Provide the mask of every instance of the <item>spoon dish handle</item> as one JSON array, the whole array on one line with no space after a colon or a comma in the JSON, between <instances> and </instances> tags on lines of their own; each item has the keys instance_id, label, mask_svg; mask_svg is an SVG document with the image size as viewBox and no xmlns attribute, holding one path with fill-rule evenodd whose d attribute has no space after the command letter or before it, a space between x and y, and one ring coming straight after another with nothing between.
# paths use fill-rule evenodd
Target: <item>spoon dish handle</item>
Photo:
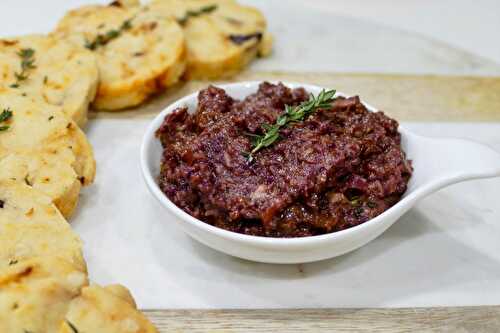
<instances>
[{"instance_id":1,"label":"spoon dish handle","mask_svg":"<svg viewBox=\"0 0 500 333\"><path fill-rule=\"evenodd\" d=\"M406 144L412 160L415 171L422 175L416 185L429 185L435 190L451 184L473 179L496 177L500 177L500 153L486 145L469 140L452 138L432 138L422 137L414 134L408 133L411 138L408 137L403 144Z\"/></svg>"}]
</instances>

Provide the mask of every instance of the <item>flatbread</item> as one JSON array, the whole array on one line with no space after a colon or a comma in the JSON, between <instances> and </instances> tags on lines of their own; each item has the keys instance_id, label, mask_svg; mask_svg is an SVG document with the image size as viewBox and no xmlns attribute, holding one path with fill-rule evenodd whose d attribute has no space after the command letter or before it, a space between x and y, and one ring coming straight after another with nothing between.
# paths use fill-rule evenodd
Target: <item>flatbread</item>
<instances>
[{"instance_id":1,"label":"flatbread","mask_svg":"<svg viewBox=\"0 0 500 333\"><path fill-rule=\"evenodd\" d=\"M80 239L72 230L57 209L52 203L50 198L29 186L15 181L5 181L0 181L0 269L7 267L13 262L24 260L34 257L57 257L65 260L81 271L86 273L86 265L82 253L82 244Z\"/></svg>"},{"instance_id":2,"label":"flatbread","mask_svg":"<svg viewBox=\"0 0 500 333\"><path fill-rule=\"evenodd\" d=\"M121 298L135 308L137 308L136 302L135 301L132 295L128 289L122 285L118 284L114 284L112 285L108 285L103 288L110 292L116 296Z\"/></svg>"},{"instance_id":3,"label":"flatbread","mask_svg":"<svg viewBox=\"0 0 500 333\"><path fill-rule=\"evenodd\" d=\"M146 317L146 316L136 309L135 306L121 296L121 291L117 296L116 288L108 289L96 285L92 285L82 289L81 295L70 303L69 310L66 316L65 321L62 325L60 333L74 333L75 328L79 332L120 333L152 333L157 331L153 325Z\"/></svg>"},{"instance_id":4,"label":"flatbread","mask_svg":"<svg viewBox=\"0 0 500 333\"><path fill-rule=\"evenodd\" d=\"M62 215L67 219L71 216L75 209L78 202L81 185L79 178L74 169L68 164L62 161L59 161L50 154L42 152L43 153L14 153L6 156L0 160L0 180L13 180L26 183L35 189L49 196Z\"/></svg>"},{"instance_id":5,"label":"flatbread","mask_svg":"<svg viewBox=\"0 0 500 333\"><path fill-rule=\"evenodd\" d=\"M97 95L93 105L96 109L113 111L135 106L143 102L147 97L172 85L178 81L185 68L185 51L184 36L181 28L174 19L165 19L142 7L121 5L114 2L107 6L98 5L84 6L68 12L60 21L53 35L55 35L91 49L97 58L100 74L100 82ZM98 42L98 35L105 39L111 35L108 42Z\"/></svg>"},{"instance_id":6,"label":"flatbread","mask_svg":"<svg viewBox=\"0 0 500 333\"><path fill-rule=\"evenodd\" d=\"M70 302L79 295L82 287L88 284L86 275L62 259L53 257L42 257L18 262L0 270L0 332L19 333L33 332L42 333L48 333L57 332L67 312Z\"/></svg>"},{"instance_id":7,"label":"flatbread","mask_svg":"<svg viewBox=\"0 0 500 333\"><path fill-rule=\"evenodd\" d=\"M9 109L12 113L12 117L1 125L10 127L0 132L0 160L11 154L16 153L24 155L37 155L52 156L54 160L72 166L84 186L93 182L95 175L95 162L91 146L80 128L62 112L60 107L38 103L35 97L24 96L19 91L13 91L8 93L0 94L0 111Z\"/></svg>"},{"instance_id":8,"label":"flatbread","mask_svg":"<svg viewBox=\"0 0 500 333\"><path fill-rule=\"evenodd\" d=\"M65 114L80 126L84 126L87 121L87 113L90 102L95 98L98 80L98 72L97 61L92 52L82 47L54 37L41 35L28 35L8 38L0 40L0 94L13 90L18 91L36 99L41 103L60 106ZM17 81L15 73L22 73L20 51L29 49L35 50L31 58L34 68L27 69L24 80Z\"/></svg>"},{"instance_id":9,"label":"flatbread","mask_svg":"<svg viewBox=\"0 0 500 333\"><path fill-rule=\"evenodd\" d=\"M187 67L185 75L185 79L213 79L230 76L240 71L257 56L264 56L270 53L272 42L272 38L266 30L266 20L260 11L252 7L240 5L236 1L226 0L153 0L149 6L151 11L166 17L173 17L181 23L184 29L187 46Z\"/></svg>"}]
</instances>

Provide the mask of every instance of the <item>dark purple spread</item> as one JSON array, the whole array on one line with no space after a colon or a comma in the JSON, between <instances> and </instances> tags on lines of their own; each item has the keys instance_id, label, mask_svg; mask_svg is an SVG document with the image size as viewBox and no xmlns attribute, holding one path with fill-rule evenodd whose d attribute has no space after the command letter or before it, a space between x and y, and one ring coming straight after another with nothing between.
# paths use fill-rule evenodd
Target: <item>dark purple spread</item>
<instances>
[{"instance_id":1,"label":"dark purple spread","mask_svg":"<svg viewBox=\"0 0 500 333\"><path fill-rule=\"evenodd\" d=\"M265 82L260 85L257 93L248 96L242 101L231 98L222 89L212 86L199 92L197 111L191 115L186 108L179 108L167 116L157 134L164 148L159 185L168 198L187 213L207 223L231 231L253 235L273 237L299 237L323 234L345 229L363 223L380 214L396 203L405 191L413 169L401 148L397 122L380 112L370 112L361 103L358 97L338 98L333 102L331 108L319 110L304 121L296 123L280 131L280 139L270 146L257 152L250 163L244 153L252 149L252 134L262 134L262 124L273 124L286 105L296 106L310 97L303 88L290 89L281 84L274 85Z\"/></svg>"}]
</instances>

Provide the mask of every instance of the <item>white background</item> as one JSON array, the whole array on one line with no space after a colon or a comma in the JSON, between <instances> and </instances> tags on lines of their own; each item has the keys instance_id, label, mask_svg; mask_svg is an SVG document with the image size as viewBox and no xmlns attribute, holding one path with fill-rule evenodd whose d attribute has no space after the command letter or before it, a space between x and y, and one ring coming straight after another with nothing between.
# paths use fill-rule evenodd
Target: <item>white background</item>
<instances>
[{"instance_id":1,"label":"white background","mask_svg":"<svg viewBox=\"0 0 500 333\"><path fill-rule=\"evenodd\" d=\"M226 256L205 247L190 239L169 222L173 217L166 214L147 191L139 172L138 153L141 138L149 120L104 120L92 121L86 130L95 150L98 168L96 183L84 191L73 225L84 241L92 279L103 284L119 282L131 288L141 307L156 308L309 307L420 306L498 304L500 300L500 208L498 204L500 179L475 181L449 187L425 199L378 239L357 251L335 259L312 264L279 266L253 263ZM436 0L364 1L318 0L314 1L246 0L264 10L276 39L275 53L271 58L258 61L252 68L259 70L385 72L500 75L500 44L498 40L500 29L500 2L491 0L471 1ZM0 33L5 36L31 32L48 32L65 10L86 1L55 1L2 0L0 4ZM500 124L450 124L404 123L408 128L422 134L441 136L462 136L489 144L500 151Z\"/></svg>"}]
</instances>

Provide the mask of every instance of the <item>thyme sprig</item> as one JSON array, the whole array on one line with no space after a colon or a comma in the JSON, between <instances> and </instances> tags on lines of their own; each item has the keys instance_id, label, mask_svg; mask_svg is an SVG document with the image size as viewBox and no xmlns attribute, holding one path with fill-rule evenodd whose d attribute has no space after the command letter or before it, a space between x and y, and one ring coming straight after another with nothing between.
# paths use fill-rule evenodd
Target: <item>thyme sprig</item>
<instances>
[{"instance_id":1,"label":"thyme sprig","mask_svg":"<svg viewBox=\"0 0 500 333\"><path fill-rule=\"evenodd\" d=\"M201 7L200 9L196 10L188 10L182 18L177 19L177 22L181 25L185 25L189 19L190 18L199 16L203 14L207 14L212 12L216 10L218 7L217 5L209 5L207 6Z\"/></svg>"},{"instance_id":2,"label":"thyme sprig","mask_svg":"<svg viewBox=\"0 0 500 333\"><path fill-rule=\"evenodd\" d=\"M6 121L12 117L13 113L9 108L5 109L0 114L0 123ZM7 125L0 125L0 132L6 130L11 127Z\"/></svg>"},{"instance_id":3,"label":"thyme sprig","mask_svg":"<svg viewBox=\"0 0 500 333\"><path fill-rule=\"evenodd\" d=\"M97 49L98 47L107 45L111 41L119 37L123 32L132 29L132 18L124 21L118 29L112 29L103 34L98 34L93 41L86 40L85 47L93 51Z\"/></svg>"},{"instance_id":4,"label":"thyme sprig","mask_svg":"<svg viewBox=\"0 0 500 333\"><path fill-rule=\"evenodd\" d=\"M263 135L258 135L252 134L253 139L253 149L249 152L245 152L244 155L250 163L255 159L254 154L262 149L271 145L279 139L279 130L294 123L306 120L309 116L318 110L330 107L333 101L336 90L329 90L327 91L323 89L316 97L311 93L309 100L295 106L285 105L285 112L281 114L273 125L268 124L266 123L262 125L264 131Z\"/></svg>"},{"instance_id":5,"label":"thyme sprig","mask_svg":"<svg viewBox=\"0 0 500 333\"><path fill-rule=\"evenodd\" d=\"M21 59L21 72L15 72L14 74L16 78L16 82L10 85L11 88L18 88L21 82L26 80L29 76L29 70L36 68L34 64L35 60L34 58L35 50L31 48L26 48L20 50L17 54Z\"/></svg>"}]
</instances>

